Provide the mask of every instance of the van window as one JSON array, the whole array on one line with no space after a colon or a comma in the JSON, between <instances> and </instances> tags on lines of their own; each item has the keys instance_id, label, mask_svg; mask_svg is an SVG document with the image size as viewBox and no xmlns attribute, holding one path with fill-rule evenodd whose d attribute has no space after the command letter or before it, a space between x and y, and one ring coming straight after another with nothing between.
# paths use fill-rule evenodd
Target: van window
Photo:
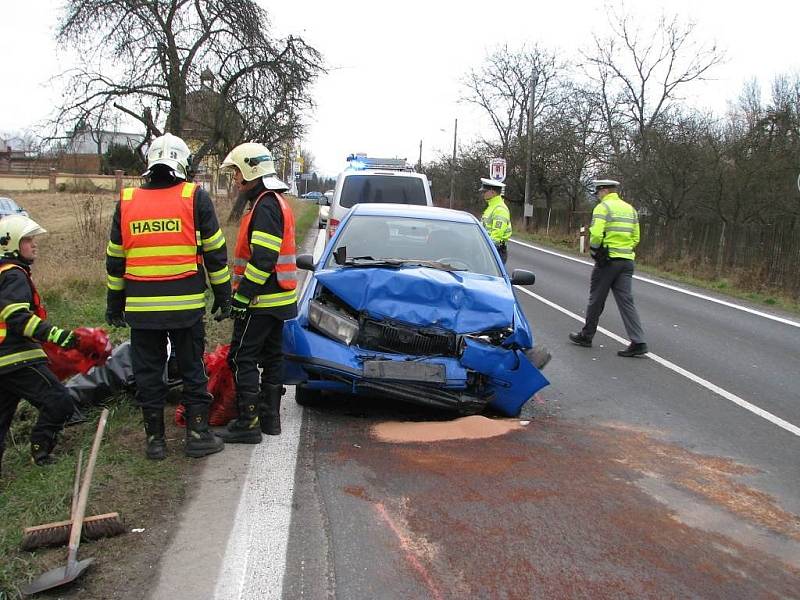
<instances>
[{"instance_id":1,"label":"van window","mask_svg":"<svg viewBox=\"0 0 800 600\"><path fill-rule=\"evenodd\" d=\"M422 178L385 175L373 175L352 175L345 178L340 199L340 206L348 208L361 203L392 203L422 205L428 205Z\"/></svg>"}]
</instances>

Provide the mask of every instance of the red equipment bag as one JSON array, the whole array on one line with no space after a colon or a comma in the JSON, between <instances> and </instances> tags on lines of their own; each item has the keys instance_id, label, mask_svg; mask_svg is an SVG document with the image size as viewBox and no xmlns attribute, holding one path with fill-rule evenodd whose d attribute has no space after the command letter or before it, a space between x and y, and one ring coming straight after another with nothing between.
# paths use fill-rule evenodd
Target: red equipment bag
<instances>
[{"instance_id":1,"label":"red equipment bag","mask_svg":"<svg viewBox=\"0 0 800 600\"><path fill-rule=\"evenodd\" d=\"M103 365L110 356L112 349L108 334L104 329L80 327L73 330L79 338L78 346L68 350L49 342L43 343L43 348L48 358L48 366L59 379L63 380L79 373L85 374L93 367Z\"/></svg>"},{"instance_id":2,"label":"red equipment bag","mask_svg":"<svg viewBox=\"0 0 800 600\"><path fill-rule=\"evenodd\" d=\"M238 416L238 410L235 400L235 386L232 373L227 361L230 344L219 346L212 352L204 354L205 367L209 378L208 385L208 391L214 396L209 412L209 426L223 426ZM175 415L175 423L180 427L185 427L185 408L183 404L178 404Z\"/></svg>"}]
</instances>

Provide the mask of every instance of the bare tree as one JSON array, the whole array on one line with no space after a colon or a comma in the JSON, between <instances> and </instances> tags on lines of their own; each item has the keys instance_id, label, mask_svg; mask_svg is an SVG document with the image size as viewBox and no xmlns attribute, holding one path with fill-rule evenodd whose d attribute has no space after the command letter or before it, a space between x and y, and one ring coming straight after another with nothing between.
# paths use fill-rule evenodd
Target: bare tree
<instances>
[{"instance_id":1,"label":"bare tree","mask_svg":"<svg viewBox=\"0 0 800 600\"><path fill-rule=\"evenodd\" d=\"M554 55L536 45L531 49L524 47L515 51L503 46L487 56L483 65L470 71L462 82L467 91L464 100L481 108L488 116L500 140L500 155L506 158L514 139L523 137L526 131L528 105L533 94L533 118L535 122L555 101L552 94L555 82L562 67Z\"/></svg>"},{"instance_id":2,"label":"bare tree","mask_svg":"<svg viewBox=\"0 0 800 600\"><path fill-rule=\"evenodd\" d=\"M595 35L593 52L584 54L588 74L596 83L610 144L617 154L625 150L624 135L633 136L635 150L646 155L648 133L664 115L668 113L679 96L681 88L692 82L704 80L712 68L723 60L723 55L716 45L704 45L695 40L694 23L682 23L675 17L662 16L651 31L643 31L633 22L630 16L612 11L609 21L609 34L605 36Z\"/></svg>"},{"instance_id":3,"label":"bare tree","mask_svg":"<svg viewBox=\"0 0 800 600\"><path fill-rule=\"evenodd\" d=\"M67 0L57 31L58 43L80 50L81 64L67 74L66 100L57 113L56 125L66 129L88 115L106 119L112 107L144 125L147 139L167 131L182 136L187 129L202 133L203 142L195 155L197 159L212 151L219 154L240 141L257 140L273 146L301 136L303 113L312 106L309 87L324 68L320 54L298 37L275 39L270 34L267 13L252 0ZM211 86L203 95L192 97L202 89L201 80L211 74Z\"/></svg>"}]
</instances>

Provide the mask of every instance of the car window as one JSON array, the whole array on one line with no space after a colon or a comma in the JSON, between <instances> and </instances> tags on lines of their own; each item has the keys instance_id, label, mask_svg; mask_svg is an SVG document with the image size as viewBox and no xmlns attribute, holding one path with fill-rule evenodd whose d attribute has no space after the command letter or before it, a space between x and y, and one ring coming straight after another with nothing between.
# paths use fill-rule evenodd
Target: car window
<instances>
[{"instance_id":1,"label":"car window","mask_svg":"<svg viewBox=\"0 0 800 600\"><path fill-rule=\"evenodd\" d=\"M335 250L345 245L347 257L369 256L375 259L418 260L443 262L452 265L455 269L493 276L502 276L491 248L477 223L465 223L406 217L392 218L362 215L354 215L349 220L337 241ZM326 264L326 268L336 267L331 253Z\"/></svg>"},{"instance_id":2,"label":"car window","mask_svg":"<svg viewBox=\"0 0 800 600\"><path fill-rule=\"evenodd\" d=\"M351 175L344 179L339 205L348 208L360 203L395 203L421 205L427 205L427 200L423 180L417 177L409 177L371 174L373 175Z\"/></svg>"}]
</instances>

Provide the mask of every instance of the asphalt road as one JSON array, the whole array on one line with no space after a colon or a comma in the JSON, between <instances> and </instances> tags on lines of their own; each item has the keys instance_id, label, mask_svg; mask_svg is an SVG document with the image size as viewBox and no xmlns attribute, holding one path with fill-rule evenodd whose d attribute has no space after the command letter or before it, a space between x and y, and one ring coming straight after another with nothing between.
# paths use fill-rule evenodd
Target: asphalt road
<instances>
[{"instance_id":1,"label":"asphalt road","mask_svg":"<svg viewBox=\"0 0 800 600\"><path fill-rule=\"evenodd\" d=\"M796 318L718 298L741 309L638 279L633 287L652 355L628 360L615 355L626 341L614 300L609 299L593 349L570 345L566 334L578 330L588 294L589 264L521 244L511 244L508 267L534 270L538 284L517 294L539 342L548 346L555 356L544 372L552 382L523 410L524 429L490 439L391 444L376 438L374 427L387 421L438 421L447 416L375 399L335 399L321 408L300 410L293 402L293 389L284 397L284 434L251 448L236 447L209 458L205 480L167 554L154 598L185 597L243 598L438 599L489 598L800 598L800 329ZM224 542L199 555L200 541L212 531ZM193 525L211 518L206 532Z\"/></svg>"},{"instance_id":2,"label":"asphalt road","mask_svg":"<svg viewBox=\"0 0 800 600\"><path fill-rule=\"evenodd\" d=\"M569 344L566 334L579 329L588 293L590 265L525 245L511 244L508 268L528 268L537 274L537 285L517 293L539 341L555 354L546 372L552 383L522 413L532 421L524 431L490 439L392 445L376 441L371 428L385 420L421 420L442 418L422 410L388 405L379 400L337 401L323 408L305 412L283 589L283 598L557 598L590 597L800 598L800 328L791 316L774 314L777 320L637 279L633 288L653 356L636 360L617 357L625 332L612 298L600 323L614 338L599 332L591 350Z\"/></svg>"}]
</instances>

